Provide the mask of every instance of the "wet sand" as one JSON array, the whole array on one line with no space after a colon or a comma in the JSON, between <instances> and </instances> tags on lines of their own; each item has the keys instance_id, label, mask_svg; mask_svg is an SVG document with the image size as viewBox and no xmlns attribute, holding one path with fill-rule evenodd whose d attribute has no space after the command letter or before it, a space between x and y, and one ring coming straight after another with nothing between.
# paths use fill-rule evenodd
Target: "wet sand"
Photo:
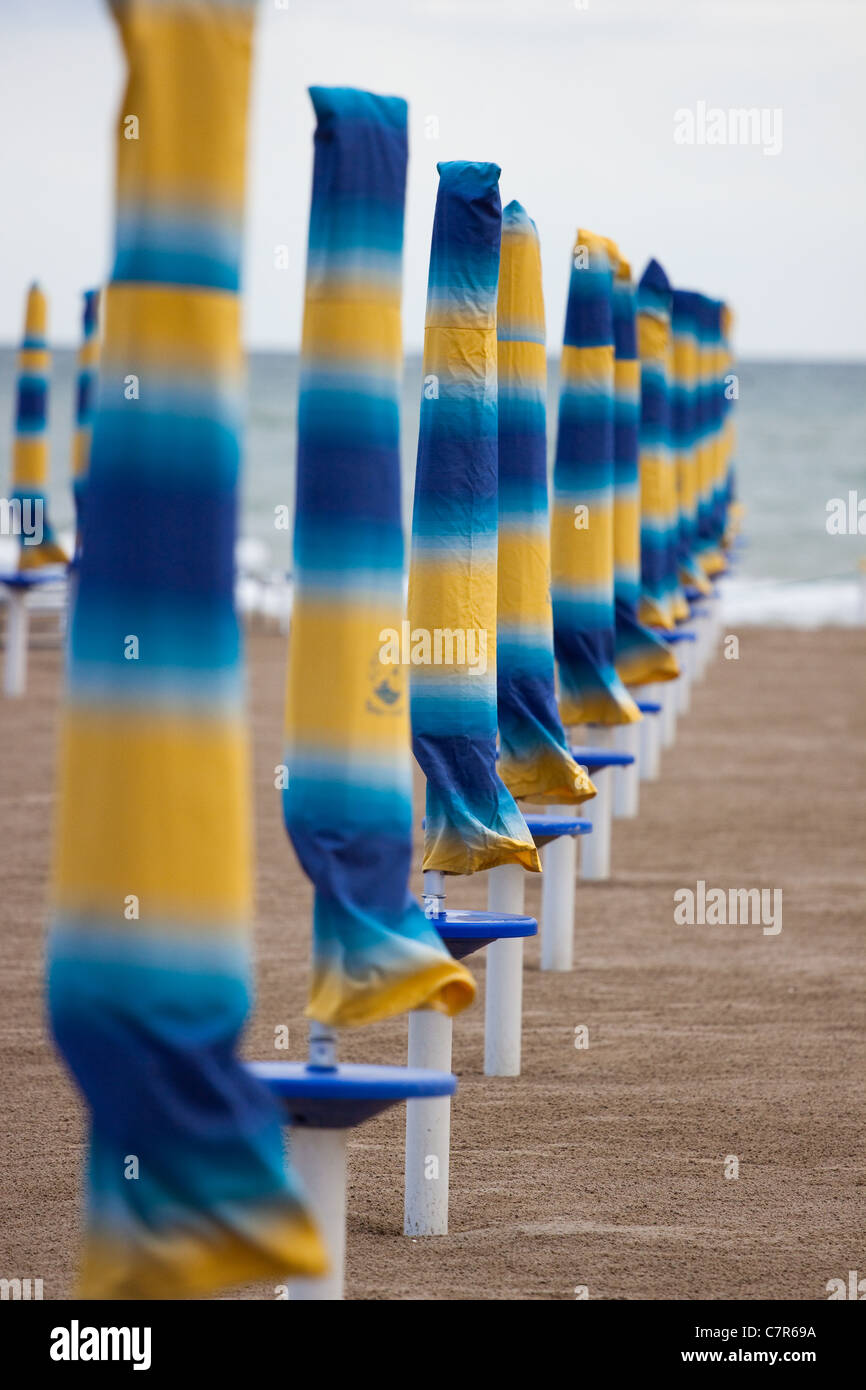
<instances>
[{"instance_id":1,"label":"wet sand","mask_svg":"<svg viewBox=\"0 0 866 1390\"><path fill-rule=\"evenodd\" d=\"M614 823L613 881L577 889L576 968L572 975L541 974L536 942L525 952L523 1077L483 1078L483 996L454 1026L454 1066L461 1082L452 1117L451 1230L447 1237L409 1241L402 1232L403 1111L396 1109L351 1134L347 1297L370 1299L571 1299L579 1285L599 1299L825 1299L827 1281L863 1267L863 998L866 796L866 656L862 632L835 630L807 633L745 629L737 661L714 661L655 783L642 786L640 819ZM78 1243L83 1111L46 1035L43 1006L43 946L60 656L55 646L32 651L27 700L0 703L0 932L1 1276L43 1277L46 1299L69 1296ZM285 640L257 631L250 638L258 855L258 1002L244 1046L249 1056L274 1057L275 1027L289 1025L294 1055L302 1055L311 894L282 831L272 769L280 758ZM782 889L784 926L777 936L757 926L675 925L673 892L703 879L709 887ZM405 1061L406 1020L345 1037L345 1060ZM484 876L449 883L451 905L485 906ZM257 1285L227 1297L273 1297L273 1289ZM526 910L539 910L539 885L529 882ZM589 1048L573 1046L578 1025L588 1028ZM730 1155L739 1159L739 1178L724 1177ZM483 955L472 964L483 990ZM418 844L414 884L420 890Z\"/></svg>"}]
</instances>

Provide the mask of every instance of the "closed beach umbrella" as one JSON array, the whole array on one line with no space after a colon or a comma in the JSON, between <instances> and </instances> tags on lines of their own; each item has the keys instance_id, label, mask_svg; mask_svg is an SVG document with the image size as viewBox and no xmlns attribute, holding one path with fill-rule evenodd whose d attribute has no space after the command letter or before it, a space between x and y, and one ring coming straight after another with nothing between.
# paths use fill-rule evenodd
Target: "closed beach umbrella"
<instances>
[{"instance_id":1,"label":"closed beach umbrella","mask_svg":"<svg viewBox=\"0 0 866 1390\"><path fill-rule=\"evenodd\" d=\"M737 472L734 461L737 450L737 432L733 417L734 403L738 398L735 386L737 379L734 374L734 351L731 342L734 326L734 313L729 304L722 303L721 308L721 378L723 405L723 456L720 469L723 474L724 510L724 549L730 549L741 527L744 508L737 495Z\"/></svg>"},{"instance_id":2,"label":"closed beach umbrella","mask_svg":"<svg viewBox=\"0 0 866 1390\"><path fill-rule=\"evenodd\" d=\"M243 1280L324 1271L324 1249L284 1165L279 1114L268 1092L242 1066L235 1050L251 1003L252 827L240 640L233 602L242 364L238 284L245 182L246 121L254 0L112 0L129 71L118 131L116 256L105 304L104 344L87 495L87 541L81 556L62 729L50 961L50 1008L54 1034L90 1108L86 1235L79 1293L91 1299L196 1296ZM138 122L139 139L123 138L131 112Z\"/></svg>"},{"instance_id":3,"label":"closed beach umbrella","mask_svg":"<svg viewBox=\"0 0 866 1390\"><path fill-rule=\"evenodd\" d=\"M442 162L432 238L425 333L424 381L414 499L409 605L412 650L411 711L413 750L427 780L424 870L463 874L514 862L538 870L538 854L526 822L496 770L497 699L496 666L498 502L498 447L496 309L502 217L495 163Z\"/></svg>"},{"instance_id":4,"label":"closed beach umbrella","mask_svg":"<svg viewBox=\"0 0 866 1390\"><path fill-rule=\"evenodd\" d=\"M315 885L313 976L308 1015L326 1024L359 1025L419 1007L454 1014L472 1000L475 985L464 967L452 959L409 889L412 819L407 673L403 660L403 539L400 502L399 399L401 372L401 278L408 111L404 100L348 89L312 88L317 121L300 384L297 487L286 741L289 784L284 796L285 822L302 866Z\"/></svg>"},{"instance_id":5,"label":"closed beach umbrella","mask_svg":"<svg viewBox=\"0 0 866 1390\"><path fill-rule=\"evenodd\" d=\"M641 562L642 578L639 616L644 623L670 630L690 614L678 580L677 561L679 514L675 468L670 445L670 384L672 364L671 308L673 293L666 273L658 262L651 259L639 283L637 299L638 347L641 365L640 468L641 487Z\"/></svg>"},{"instance_id":6,"label":"closed beach umbrella","mask_svg":"<svg viewBox=\"0 0 866 1390\"><path fill-rule=\"evenodd\" d=\"M499 507L497 646L497 683L501 778L514 796L534 802L579 803L595 793L587 774L570 756L556 703L550 575L550 529L547 462L545 321L539 237L535 225L519 202L513 201L504 209L499 279L497 330L498 371Z\"/></svg>"},{"instance_id":7,"label":"closed beach umbrella","mask_svg":"<svg viewBox=\"0 0 866 1390\"><path fill-rule=\"evenodd\" d=\"M720 372L721 355L720 346L720 303L700 293L696 298L696 313L698 332L697 449L698 471L697 536L696 552L698 560L705 574L711 578L723 572L727 563L720 548L721 537L716 497L720 450L719 443L724 402L721 391Z\"/></svg>"},{"instance_id":8,"label":"closed beach umbrella","mask_svg":"<svg viewBox=\"0 0 866 1390\"><path fill-rule=\"evenodd\" d=\"M721 446L718 481L720 541L723 550L729 549L741 523L743 512L742 505L737 499L735 469L736 432L732 414L734 402L737 397L735 391L734 361L732 345L733 313L728 304L720 302L720 335L719 384L721 403Z\"/></svg>"},{"instance_id":9,"label":"closed beach umbrella","mask_svg":"<svg viewBox=\"0 0 866 1390\"><path fill-rule=\"evenodd\" d=\"M678 575L681 583L705 594L712 593L712 587L696 557L699 482L698 467L698 397L699 375L698 297L693 292L674 289L672 300L672 371L670 387L670 436L676 474L679 515L677 555Z\"/></svg>"},{"instance_id":10,"label":"closed beach umbrella","mask_svg":"<svg viewBox=\"0 0 866 1390\"><path fill-rule=\"evenodd\" d=\"M25 571L38 569L46 565L67 563L67 556L57 542L48 518L47 495L49 458L47 432L50 356L47 344L47 300L38 284L32 284L27 295L24 334L18 356L17 400L11 496L10 500L20 508L22 519L19 570Z\"/></svg>"},{"instance_id":11,"label":"closed beach umbrella","mask_svg":"<svg viewBox=\"0 0 866 1390\"><path fill-rule=\"evenodd\" d=\"M100 292L96 288L83 292L82 339L77 358L76 419L73 446L72 477L77 523L78 543L80 547L83 518L84 498L89 464L95 403L99 351L98 326Z\"/></svg>"},{"instance_id":12,"label":"closed beach umbrella","mask_svg":"<svg viewBox=\"0 0 866 1390\"><path fill-rule=\"evenodd\" d=\"M641 373L637 342L636 293L629 266L613 242L608 244L614 274L612 300L615 353L614 397L614 576L617 672L627 685L637 686L673 679L680 673L673 650L638 620L641 585L641 500L639 450L641 403Z\"/></svg>"},{"instance_id":13,"label":"closed beach umbrella","mask_svg":"<svg viewBox=\"0 0 866 1390\"><path fill-rule=\"evenodd\" d=\"M555 651L559 669L561 718L565 727L587 723L614 725L639 721L640 714L615 667L614 531L614 394L615 360L612 296L613 270L605 239L580 229L573 252L562 356L558 429L555 461L552 536L552 590Z\"/></svg>"}]
</instances>

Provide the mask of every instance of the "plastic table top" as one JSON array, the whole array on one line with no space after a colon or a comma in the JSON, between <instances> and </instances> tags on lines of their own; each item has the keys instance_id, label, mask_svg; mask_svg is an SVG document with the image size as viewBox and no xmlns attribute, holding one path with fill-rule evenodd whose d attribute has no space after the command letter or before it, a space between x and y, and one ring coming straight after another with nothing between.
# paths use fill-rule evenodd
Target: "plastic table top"
<instances>
[{"instance_id":1,"label":"plastic table top","mask_svg":"<svg viewBox=\"0 0 866 1390\"><path fill-rule=\"evenodd\" d=\"M499 939L525 938L536 935L538 931L537 921L529 916L514 914L454 909L449 909L430 919L452 955L459 960Z\"/></svg>"},{"instance_id":2,"label":"plastic table top","mask_svg":"<svg viewBox=\"0 0 866 1390\"><path fill-rule=\"evenodd\" d=\"M574 837L592 833L593 825L590 820L557 816L525 816L526 823L537 844L542 844L558 838L569 836Z\"/></svg>"},{"instance_id":3,"label":"plastic table top","mask_svg":"<svg viewBox=\"0 0 866 1390\"><path fill-rule=\"evenodd\" d=\"M609 767L622 767L632 765L635 760L633 754L623 750L579 746L570 748L571 754L575 761L586 768L590 775L595 771L599 771Z\"/></svg>"},{"instance_id":4,"label":"plastic table top","mask_svg":"<svg viewBox=\"0 0 866 1390\"><path fill-rule=\"evenodd\" d=\"M262 1061L247 1064L250 1072L265 1085L286 1112L288 1123L315 1128L351 1128L380 1113L391 1106L413 1098L449 1097L457 1090L457 1079L453 1074L406 1067L342 1063L333 1068L314 1068L303 1062L281 1061Z\"/></svg>"}]
</instances>

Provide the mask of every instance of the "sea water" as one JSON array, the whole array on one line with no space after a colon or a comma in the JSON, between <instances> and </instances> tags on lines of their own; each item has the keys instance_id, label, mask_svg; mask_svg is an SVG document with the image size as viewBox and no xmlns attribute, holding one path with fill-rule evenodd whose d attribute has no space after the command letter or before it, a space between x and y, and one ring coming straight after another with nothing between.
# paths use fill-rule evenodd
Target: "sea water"
<instances>
[{"instance_id":1,"label":"sea water","mask_svg":"<svg viewBox=\"0 0 866 1390\"><path fill-rule=\"evenodd\" d=\"M833 506L854 492L866 507L866 364L744 362L736 366L739 396L736 405L738 490L746 508L745 543L734 575L726 581L726 615L740 623L809 626L863 621L860 565L866 557L866 534L836 534L828 523ZM246 569L271 576L290 572L298 383L298 354L252 353L248 365L247 418L242 494L240 559ZM51 451L50 507L54 528L71 533L74 516L70 486L70 462L74 424L75 354L68 349L54 353L49 420ZM402 393L402 450L403 510L407 531L410 524L415 455L423 374L419 355L406 357ZM14 415L15 351L0 348L0 497L8 495ZM548 413L551 459L555 434L558 363L550 360ZM0 536L0 569L11 543Z\"/></svg>"}]
</instances>

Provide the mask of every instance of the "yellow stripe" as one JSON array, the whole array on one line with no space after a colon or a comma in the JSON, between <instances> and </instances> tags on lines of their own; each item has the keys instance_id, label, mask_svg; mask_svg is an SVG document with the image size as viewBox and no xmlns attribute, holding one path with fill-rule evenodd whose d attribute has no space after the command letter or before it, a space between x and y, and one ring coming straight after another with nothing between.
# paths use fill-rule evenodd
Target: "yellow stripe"
<instances>
[{"instance_id":1,"label":"yellow stripe","mask_svg":"<svg viewBox=\"0 0 866 1390\"><path fill-rule=\"evenodd\" d=\"M525 533L515 534L501 529L499 538L498 619L517 618L528 625L539 627L550 623L551 607L549 590L550 576L550 563L546 536L539 542L526 537Z\"/></svg>"},{"instance_id":2,"label":"yellow stripe","mask_svg":"<svg viewBox=\"0 0 866 1390\"><path fill-rule=\"evenodd\" d=\"M584 388L591 387L607 395L611 391L614 372L614 349L613 345L590 348L564 345L561 357L561 379L565 384L578 383Z\"/></svg>"},{"instance_id":3,"label":"yellow stripe","mask_svg":"<svg viewBox=\"0 0 866 1390\"><path fill-rule=\"evenodd\" d=\"M45 294L38 285L32 285L28 291L25 314L25 337L45 338L47 334L47 299Z\"/></svg>"},{"instance_id":4,"label":"yellow stripe","mask_svg":"<svg viewBox=\"0 0 866 1390\"><path fill-rule=\"evenodd\" d=\"M240 312L238 297L228 292L120 283L108 286L105 297L105 365L116 370L133 371L137 368L154 368L162 378L174 371L192 370L203 375L226 373L239 375L242 359L239 334Z\"/></svg>"},{"instance_id":5,"label":"yellow stripe","mask_svg":"<svg viewBox=\"0 0 866 1390\"><path fill-rule=\"evenodd\" d=\"M253 16L249 9L232 9L224 5L169 6L136 4L120 8L117 18L131 73L118 116L117 130L119 203L172 200L177 204L238 214L243 206L245 182L246 122ZM130 114L139 116L138 139L127 138ZM166 77L166 63L174 68L174 75Z\"/></svg>"},{"instance_id":6,"label":"yellow stripe","mask_svg":"<svg viewBox=\"0 0 866 1390\"><path fill-rule=\"evenodd\" d=\"M248 1281L284 1279L288 1275L316 1277L328 1272L328 1257L316 1227L302 1210L285 1214L263 1210L248 1238L213 1220L203 1220L198 1232L191 1217L188 1230L147 1235L147 1243L135 1244L121 1231L116 1239L95 1234L86 1241L76 1298L100 1300L173 1299L201 1296Z\"/></svg>"},{"instance_id":7,"label":"yellow stripe","mask_svg":"<svg viewBox=\"0 0 866 1390\"><path fill-rule=\"evenodd\" d=\"M415 972L385 981L380 972L371 972L367 980L362 981L339 970L314 969L309 1006L304 1012L307 1017L339 1027L360 1027L394 1017L420 1007L451 1016L460 1012L473 1002L476 990L475 981L463 965L451 958L436 959L425 969L418 971L418 959L412 954L406 959L406 968Z\"/></svg>"},{"instance_id":8,"label":"yellow stripe","mask_svg":"<svg viewBox=\"0 0 866 1390\"><path fill-rule=\"evenodd\" d=\"M334 360L361 361L366 365L385 364L391 366L400 362L402 350L402 330L399 304L388 306L379 301L338 299L334 300L317 297L306 301L303 328L303 355L306 363L319 358L330 366Z\"/></svg>"},{"instance_id":9,"label":"yellow stripe","mask_svg":"<svg viewBox=\"0 0 866 1390\"><path fill-rule=\"evenodd\" d=\"M380 634L388 628L400 633L401 613L386 605L380 610L333 610L328 604L304 600L293 610L291 639L293 656L289 669L285 726L294 741L333 750L364 749L366 758L373 759L407 743L409 737L406 671L402 665L380 662L383 641ZM329 653L329 679L324 685L308 680L304 653L323 650ZM376 696L377 689L385 679L398 698L389 704ZM366 672L366 685L358 689L358 671ZM347 691L356 692L347 702Z\"/></svg>"},{"instance_id":10,"label":"yellow stripe","mask_svg":"<svg viewBox=\"0 0 866 1390\"><path fill-rule=\"evenodd\" d=\"M36 436L16 435L13 446L13 487L24 489L32 488L42 491L46 482L48 474L48 443L44 433Z\"/></svg>"},{"instance_id":11,"label":"yellow stripe","mask_svg":"<svg viewBox=\"0 0 866 1390\"><path fill-rule=\"evenodd\" d=\"M100 346L98 337L94 337L89 339L81 345L78 351L77 359L79 370L86 369L93 369L98 365Z\"/></svg>"},{"instance_id":12,"label":"yellow stripe","mask_svg":"<svg viewBox=\"0 0 866 1390\"><path fill-rule=\"evenodd\" d=\"M590 504L589 527L583 531L575 528L573 514L558 506L554 508L552 523L552 581L554 585L570 583L587 584L597 587L601 584L612 584L611 559L613 552L613 507Z\"/></svg>"},{"instance_id":13,"label":"yellow stripe","mask_svg":"<svg viewBox=\"0 0 866 1390\"><path fill-rule=\"evenodd\" d=\"M534 387L544 387L546 378L546 352L543 344L521 341L498 341L498 367L500 378L510 384L522 383Z\"/></svg>"},{"instance_id":14,"label":"yellow stripe","mask_svg":"<svg viewBox=\"0 0 866 1390\"><path fill-rule=\"evenodd\" d=\"M640 505L637 498L629 499L617 498L614 511L614 566L619 569L628 569L634 573L640 569Z\"/></svg>"},{"instance_id":15,"label":"yellow stripe","mask_svg":"<svg viewBox=\"0 0 866 1390\"><path fill-rule=\"evenodd\" d=\"M656 317L642 310L637 319L639 357L644 361L652 359L663 360L667 358L670 342L670 328L668 320Z\"/></svg>"},{"instance_id":16,"label":"yellow stripe","mask_svg":"<svg viewBox=\"0 0 866 1390\"><path fill-rule=\"evenodd\" d=\"M246 737L235 725L190 718L73 708L67 713L61 736L59 785L83 789L78 797L61 796L56 839L54 900L63 914L116 914L118 930L129 932L131 925L124 917L125 900L129 894L139 897L140 921L133 930L152 922L181 921L210 934L222 924L229 930L248 921L251 909L250 840L251 815ZM196 832L199 825L210 827L206 837Z\"/></svg>"},{"instance_id":17,"label":"yellow stripe","mask_svg":"<svg viewBox=\"0 0 866 1390\"><path fill-rule=\"evenodd\" d=\"M430 628L484 629L488 631L488 643L492 641L496 625L497 587L497 554L472 554L471 550L464 556L440 559L419 553L417 548L413 554L409 586L409 619L413 627L425 624Z\"/></svg>"},{"instance_id":18,"label":"yellow stripe","mask_svg":"<svg viewBox=\"0 0 866 1390\"><path fill-rule=\"evenodd\" d=\"M640 361L636 359L615 359L615 380L616 392L618 396L627 394L635 399L639 399L641 379L641 368Z\"/></svg>"},{"instance_id":19,"label":"yellow stripe","mask_svg":"<svg viewBox=\"0 0 866 1390\"><path fill-rule=\"evenodd\" d=\"M47 376L49 372L51 363L50 358L50 353L48 349L21 349L18 354L18 372L23 375L42 376Z\"/></svg>"},{"instance_id":20,"label":"yellow stripe","mask_svg":"<svg viewBox=\"0 0 866 1390\"><path fill-rule=\"evenodd\" d=\"M494 328L432 328L428 325L425 331L424 358L424 375L438 375L446 381L456 380L466 384L478 385L480 390L490 393L489 399L494 399L497 377L497 346Z\"/></svg>"}]
</instances>

